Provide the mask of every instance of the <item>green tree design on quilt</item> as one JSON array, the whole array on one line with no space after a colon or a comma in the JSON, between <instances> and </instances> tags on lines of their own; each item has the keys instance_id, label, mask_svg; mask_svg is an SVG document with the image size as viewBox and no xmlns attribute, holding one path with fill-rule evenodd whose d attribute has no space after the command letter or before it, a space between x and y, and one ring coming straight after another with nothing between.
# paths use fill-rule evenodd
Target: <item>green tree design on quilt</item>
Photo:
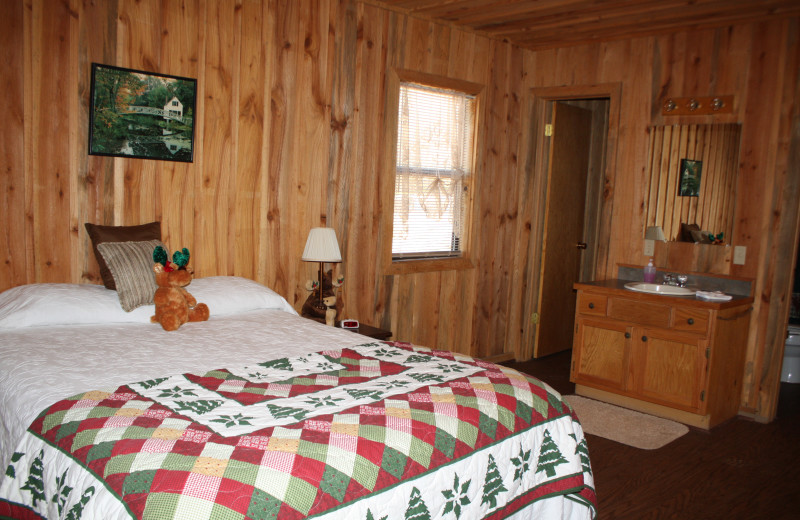
<instances>
[{"instance_id":1,"label":"green tree design on quilt","mask_svg":"<svg viewBox=\"0 0 800 520\"><path fill-rule=\"evenodd\" d=\"M217 418L210 421L224 424L226 427L230 427L238 425L251 425L252 423L248 421L256 419L254 417L244 416L240 413L235 414L237 415L221 415Z\"/></svg>"},{"instance_id":2,"label":"green tree design on quilt","mask_svg":"<svg viewBox=\"0 0 800 520\"><path fill-rule=\"evenodd\" d=\"M15 478L16 474L15 468L13 464L19 461L24 455L24 453L16 452L12 454L11 462L7 468L5 474L10 478Z\"/></svg>"},{"instance_id":3,"label":"green tree design on quilt","mask_svg":"<svg viewBox=\"0 0 800 520\"><path fill-rule=\"evenodd\" d=\"M344 391L353 398L358 399L369 398L374 400L378 400L382 398L383 394L381 391L377 390L365 389L349 388Z\"/></svg>"},{"instance_id":4,"label":"green tree design on quilt","mask_svg":"<svg viewBox=\"0 0 800 520\"><path fill-rule=\"evenodd\" d=\"M553 477L556 473L555 466L568 462L562 455L557 445L553 440L549 433L549 430L545 430L539 458L537 462L537 466L536 473L544 471L548 477Z\"/></svg>"},{"instance_id":5,"label":"green tree design on quilt","mask_svg":"<svg viewBox=\"0 0 800 520\"><path fill-rule=\"evenodd\" d=\"M515 469L513 481L521 480L523 476L528 470L530 466L530 460L531 450L523 451L522 446L520 446L520 451L518 456L511 459L512 464L517 468Z\"/></svg>"},{"instance_id":6,"label":"green tree design on quilt","mask_svg":"<svg viewBox=\"0 0 800 520\"><path fill-rule=\"evenodd\" d=\"M483 494L481 504L488 504L492 508L497 507L497 495L507 490L503 484L502 478L493 455L489 455L488 460L488 466L483 488Z\"/></svg>"},{"instance_id":7,"label":"green tree design on quilt","mask_svg":"<svg viewBox=\"0 0 800 520\"><path fill-rule=\"evenodd\" d=\"M202 415L209 412L222 405L224 401L218 400L196 400L194 401L175 401L177 406L176 411L191 411L199 415Z\"/></svg>"},{"instance_id":8,"label":"green tree design on quilt","mask_svg":"<svg viewBox=\"0 0 800 520\"><path fill-rule=\"evenodd\" d=\"M419 490L415 487L412 490L409 500L408 506L405 513L405 520L431 520L431 515L423 499Z\"/></svg>"},{"instance_id":9,"label":"green tree design on quilt","mask_svg":"<svg viewBox=\"0 0 800 520\"><path fill-rule=\"evenodd\" d=\"M297 408L278 406L279 405L268 404L267 407L273 417L281 419L288 417L294 417L297 421L302 420L309 412L305 410Z\"/></svg>"},{"instance_id":10,"label":"green tree design on quilt","mask_svg":"<svg viewBox=\"0 0 800 520\"><path fill-rule=\"evenodd\" d=\"M587 444L585 437L581 442L576 445L575 454L579 455L583 471L591 474L592 473Z\"/></svg>"},{"instance_id":11,"label":"green tree design on quilt","mask_svg":"<svg viewBox=\"0 0 800 520\"><path fill-rule=\"evenodd\" d=\"M144 381L139 383L139 385L145 389L148 389L156 386L167 380L166 376L165 378L160 378Z\"/></svg>"},{"instance_id":12,"label":"green tree design on quilt","mask_svg":"<svg viewBox=\"0 0 800 520\"><path fill-rule=\"evenodd\" d=\"M279 370L290 371L292 370L292 366L288 358L283 358L260 363L257 364L266 368L271 368Z\"/></svg>"},{"instance_id":13,"label":"green tree design on quilt","mask_svg":"<svg viewBox=\"0 0 800 520\"><path fill-rule=\"evenodd\" d=\"M453 488L442 491L442 493L445 497L447 499L443 513L446 514L450 512L454 513L457 519L461 517L462 507L468 505L471 501L468 496L468 491L471 483L471 479L459 485L459 479L457 475L454 476Z\"/></svg>"},{"instance_id":14,"label":"green tree design on quilt","mask_svg":"<svg viewBox=\"0 0 800 520\"><path fill-rule=\"evenodd\" d=\"M197 395L193 389L187 389L176 386L171 389L163 389L157 397L166 398L170 398L191 397L196 397Z\"/></svg>"},{"instance_id":15,"label":"green tree design on quilt","mask_svg":"<svg viewBox=\"0 0 800 520\"><path fill-rule=\"evenodd\" d=\"M73 488L65 484L67 474L67 470L65 470L61 477L56 477L56 491L52 498L52 502L56 503L60 517L62 516L63 510L70 495L73 489Z\"/></svg>"},{"instance_id":16,"label":"green tree design on quilt","mask_svg":"<svg viewBox=\"0 0 800 520\"><path fill-rule=\"evenodd\" d=\"M66 520L81 520L84 509L95 492L95 488L91 486L84 491L79 502L74 505L70 510L65 519Z\"/></svg>"},{"instance_id":17,"label":"green tree design on quilt","mask_svg":"<svg viewBox=\"0 0 800 520\"><path fill-rule=\"evenodd\" d=\"M389 515L381 517L380 519L376 519L371 511L371 510L368 509L367 513L366 520L387 520Z\"/></svg>"},{"instance_id":18,"label":"green tree design on quilt","mask_svg":"<svg viewBox=\"0 0 800 520\"><path fill-rule=\"evenodd\" d=\"M31 499L33 507L36 507L39 500L45 501L46 497L44 491L44 481L43 477L44 467L43 460L44 454L44 450L41 450L39 454L34 460L29 469L29 475L25 483L20 489L31 492Z\"/></svg>"}]
</instances>

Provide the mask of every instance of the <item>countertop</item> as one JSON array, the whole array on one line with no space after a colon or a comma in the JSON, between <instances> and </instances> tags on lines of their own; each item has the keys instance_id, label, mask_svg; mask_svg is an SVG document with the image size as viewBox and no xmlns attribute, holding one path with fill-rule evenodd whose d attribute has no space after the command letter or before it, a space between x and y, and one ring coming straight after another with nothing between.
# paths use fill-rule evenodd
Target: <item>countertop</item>
<instances>
[{"instance_id":1,"label":"countertop","mask_svg":"<svg viewBox=\"0 0 800 520\"><path fill-rule=\"evenodd\" d=\"M731 294L732 299L724 302L703 300L693 295L680 296L676 295L664 295L639 292L625 289L624 285L632 280L614 279L589 282L579 282L572 285L576 289L580 289L589 291L601 289L629 299L651 302L659 302L669 304L673 303L676 299L681 300L682 304L694 307L713 309L724 309L737 307L748 304L752 304L753 300L751 296ZM702 290L704 289L688 285L690 289Z\"/></svg>"}]
</instances>

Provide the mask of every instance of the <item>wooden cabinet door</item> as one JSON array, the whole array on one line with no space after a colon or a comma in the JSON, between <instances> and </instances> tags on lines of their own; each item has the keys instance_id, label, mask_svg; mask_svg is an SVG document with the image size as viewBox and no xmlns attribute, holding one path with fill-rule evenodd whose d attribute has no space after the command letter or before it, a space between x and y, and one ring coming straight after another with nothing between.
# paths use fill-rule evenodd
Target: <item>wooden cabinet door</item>
<instances>
[{"instance_id":1,"label":"wooden cabinet door","mask_svg":"<svg viewBox=\"0 0 800 520\"><path fill-rule=\"evenodd\" d=\"M580 318L577 322L575 336L571 374L573 382L598 387L621 390L625 390L628 371L628 362L630 347L631 328L623 324L600 320Z\"/></svg>"},{"instance_id":2,"label":"wooden cabinet door","mask_svg":"<svg viewBox=\"0 0 800 520\"><path fill-rule=\"evenodd\" d=\"M707 362L706 353L707 341L687 335L682 335L656 329L637 328L633 331L632 354L632 372L631 391L646 400L694 412L703 413L705 402L703 392L705 387Z\"/></svg>"}]
</instances>

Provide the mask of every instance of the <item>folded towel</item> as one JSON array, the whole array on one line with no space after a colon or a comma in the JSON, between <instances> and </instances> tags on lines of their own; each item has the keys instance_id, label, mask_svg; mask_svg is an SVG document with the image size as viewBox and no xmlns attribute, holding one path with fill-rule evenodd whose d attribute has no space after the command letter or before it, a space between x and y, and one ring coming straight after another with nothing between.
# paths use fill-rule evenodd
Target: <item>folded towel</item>
<instances>
[{"instance_id":1,"label":"folded towel","mask_svg":"<svg viewBox=\"0 0 800 520\"><path fill-rule=\"evenodd\" d=\"M715 301L728 301L732 299L732 296L719 291L709 292L711 291L696 291L696 297L704 300Z\"/></svg>"}]
</instances>

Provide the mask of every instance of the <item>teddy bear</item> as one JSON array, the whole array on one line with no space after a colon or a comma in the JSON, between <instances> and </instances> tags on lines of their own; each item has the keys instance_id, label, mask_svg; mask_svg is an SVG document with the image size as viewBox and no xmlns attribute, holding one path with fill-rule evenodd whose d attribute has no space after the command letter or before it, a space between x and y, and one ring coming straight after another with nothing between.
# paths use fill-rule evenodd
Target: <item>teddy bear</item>
<instances>
[{"instance_id":1,"label":"teddy bear","mask_svg":"<svg viewBox=\"0 0 800 520\"><path fill-rule=\"evenodd\" d=\"M155 315L151 317L151 322L160 324L165 331L177 330L182 324L189 322L206 321L209 317L209 307L204 303L199 303L184 287L191 283L193 271L185 266L189 259L189 251L185 248L173 254L174 263L169 261L166 251L163 247L157 246L153 252L155 281L158 287L154 295Z\"/></svg>"},{"instance_id":2,"label":"teddy bear","mask_svg":"<svg viewBox=\"0 0 800 520\"><path fill-rule=\"evenodd\" d=\"M332 269L323 274L322 281L307 280L306 289L311 292L301 309L301 316L323 323L330 325L334 324L337 316L341 311L343 304L336 296L335 291L344 283L344 278L341 274L334 281ZM322 292L322 297L320 297L320 289Z\"/></svg>"}]
</instances>

